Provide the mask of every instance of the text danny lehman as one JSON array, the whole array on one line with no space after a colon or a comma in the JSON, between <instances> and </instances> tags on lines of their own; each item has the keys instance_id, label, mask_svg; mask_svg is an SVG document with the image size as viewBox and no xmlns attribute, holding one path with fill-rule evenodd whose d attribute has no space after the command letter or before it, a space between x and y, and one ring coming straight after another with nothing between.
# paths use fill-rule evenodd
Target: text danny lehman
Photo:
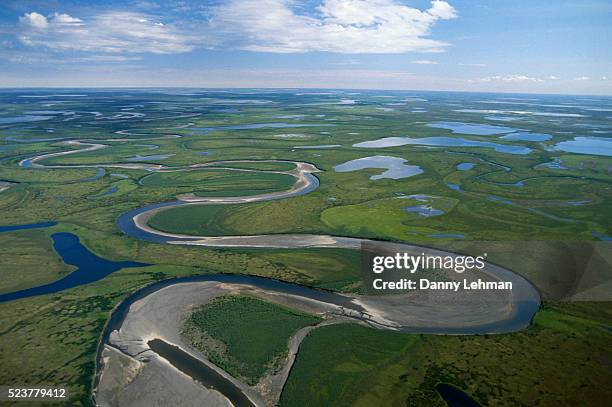
<instances>
[{"instance_id":1,"label":"text danny lehman","mask_svg":"<svg viewBox=\"0 0 612 407\"><path fill-rule=\"evenodd\" d=\"M427 255L423 253L416 256L405 253L395 253L394 255L384 256L373 256L372 261L372 273L381 274L386 271L398 271L413 274L417 271L437 270L452 271L460 274L468 270L482 271L485 267L486 252L481 256L455 256ZM504 281L486 281L479 278L473 281L467 279L446 281L437 281L426 278L400 278L394 281L386 281L382 278L375 278L372 282L372 289L377 290L443 290L456 292L460 290L512 290L512 282Z\"/></svg>"},{"instance_id":2,"label":"text danny lehman","mask_svg":"<svg viewBox=\"0 0 612 407\"><path fill-rule=\"evenodd\" d=\"M403 278L398 281L385 281L379 278L373 280L372 287L376 290L448 290L456 292L461 289L466 290L512 290L512 282L504 281L485 281L481 279L474 281L469 281L466 279L459 281L434 281L422 278L417 280Z\"/></svg>"}]
</instances>

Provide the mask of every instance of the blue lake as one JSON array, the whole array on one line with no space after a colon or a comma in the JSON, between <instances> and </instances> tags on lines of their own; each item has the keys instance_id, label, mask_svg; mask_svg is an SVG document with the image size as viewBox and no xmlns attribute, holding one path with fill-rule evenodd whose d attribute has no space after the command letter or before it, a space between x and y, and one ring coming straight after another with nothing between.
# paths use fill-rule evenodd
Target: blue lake
<instances>
[{"instance_id":1,"label":"blue lake","mask_svg":"<svg viewBox=\"0 0 612 407\"><path fill-rule=\"evenodd\" d=\"M492 148L498 152L522 155L529 154L531 149L523 146L507 145L491 142L477 141L460 138L446 137L428 137L422 138L400 137L388 137L354 144L353 147L372 148L377 148L394 147L406 145L440 146L449 147L473 147Z\"/></svg>"},{"instance_id":2,"label":"blue lake","mask_svg":"<svg viewBox=\"0 0 612 407\"><path fill-rule=\"evenodd\" d=\"M456 166L456 168L460 171L464 171L471 170L477 164L466 162L465 163L461 163Z\"/></svg>"},{"instance_id":3,"label":"blue lake","mask_svg":"<svg viewBox=\"0 0 612 407\"><path fill-rule=\"evenodd\" d=\"M572 140L557 143L553 149L568 152L582 154L589 154L603 156L612 156L612 138L594 137L576 137Z\"/></svg>"},{"instance_id":4,"label":"blue lake","mask_svg":"<svg viewBox=\"0 0 612 407\"><path fill-rule=\"evenodd\" d=\"M508 134L499 138L512 141L525 141L540 142L549 140L553 137L550 135L541 133L519 132Z\"/></svg>"},{"instance_id":5,"label":"blue lake","mask_svg":"<svg viewBox=\"0 0 612 407\"><path fill-rule=\"evenodd\" d=\"M443 210L432 207L431 202L438 198L430 195L422 194L412 194L414 195L402 196L402 198L406 199L410 199L425 203L426 204L418 205L407 206L403 209L410 213L417 213L422 216L426 217L437 216L447 213Z\"/></svg>"},{"instance_id":6,"label":"blue lake","mask_svg":"<svg viewBox=\"0 0 612 407\"><path fill-rule=\"evenodd\" d=\"M465 192L459 185L452 183L447 183L447 186L451 189L462 193L466 193Z\"/></svg>"},{"instance_id":7,"label":"blue lake","mask_svg":"<svg viewBox=\"0 0 612 407\"><path fill-rule=\"evenodd\" d=\"M5 232L33 229L51 227L57 225L57 222L40 222L42 223L25 224L21 225L5 226L0 226L0 233Z\"/></svg>"},{"instance_id":8,"label":"blue lake","mask_svg":"<svg viewBox=\"0 0 612 407\"><path fill-rule=\"evenodd\" d=\"M436 389L440 395L445 401L449 407L480 407L480 405L468 395L462 391L455 387L445 383L441 383L436 385Z\"/></svg>"},{"instance_id":9,"label":"blue lake","mask_svg":"<svg viewBox=\"0 0 612 407\"><path fill-rule=\"evenodd\" d=\"M454 133L470 135L479 135L484 136L508 133L520 130L515 128L510 127L481 124L457 122L438 122L427 124L428 127L451 130Z\"/></svg>"},{"instance_id":10,"label":"blue lake","mask_svg":"<svg viewBox=\"0 0 612 407\"><path fill-rule=\"evenodd\" d=\"M375 180L387 178L392 179L399 179L414 176L424 172L419 166L413 165L406 165L406 160L402 158L390 156L370 156L345 162L334 167L335 172L350 172L365 169L387 169L383 173L371 176L370 179Z\"/></svg>"},{"instance_id":11,"label":"blue lake","mask_svg":"<svg viewBox=\"0 0 612 407\"><path fill-rule=\"evenodd\" d=\"M18 299L54 293L78 286L88 284L101 279L114 272L123 268L134 267L142 267L149 266L149 264L127 261L121 261L117 262L104 259L95 255L80 243L79 239L75 234L61 232L52 235L54 249L60 256L65 264L76 266L77 269L66 276L54 282L40 286L0 295L0 303ZM29 225L21 225L25 227Z\"/></svg>"},{"instance_id":12,"label":"blue lake","mask_svg":"<svg viewBox=\"0 0 612 407\"><path fill-rule=\"evenodd\" d=\"M439 216L445 214L445 211L438 209L434 208L429 205L418 205L414 206L408 206L404 208L407 212L413 213L417 213L422 216L426 217Z\"/></svg>"}]
</instances>

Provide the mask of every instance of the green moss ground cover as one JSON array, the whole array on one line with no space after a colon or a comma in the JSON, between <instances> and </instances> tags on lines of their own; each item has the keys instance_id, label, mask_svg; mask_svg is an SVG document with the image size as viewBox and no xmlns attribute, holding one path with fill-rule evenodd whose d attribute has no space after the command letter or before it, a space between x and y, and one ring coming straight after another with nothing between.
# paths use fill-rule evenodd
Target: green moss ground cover
<instances>
[{"instance_id":1,"label":"green moss ground cover","mask_svg":"<svg viewBox=\"0 0 612 407\"><path fill-rule=\"evenodd\" d=\"M53 249L52 241L45 230L25 230L11 233L0 233L0 246L3 252L0 268L0 293L11 292L51 282L60 278L72 270L71 266L65 265Z\"/></svg>"},{"instance_id":2,"label":"green moss ground cover","mask_svg":"<svg viewBox=\"0 0 612 407\"><path fill-rule=\"evenodd\" d=\"M296 181L295 177L285 174L270 172L245 172L226 170L203 169L196 171L156 173L143 178L141 182L143 186L152 188L161 187L173 187L177 188L188 187L198 196L237 196L261 194L290 189Z\"/></svg>"},{"instance_id":3,"label":"green moss ground cover","mask_svg":"<svg viewBox=\"0 0 612 407\"><path fill-rule=\"evenodd\" d=\"M219 163L212 166L218 166L231 168L244 169L248 169L264 171L290 171L295 169L295 164L288 162L244 162L240 163Z\"/></svg>"},{"instance_id":4,"label":"green moss ground cover","mask_svg":"<svg viewBox=\"0 0 612 407\"><path fill-rule=\"evenodd\" d=\"M609 344L609 329L608 324L612 309L609 303L584 303L580 304L547 304L537 316L533 325L522 332L502 335L460 336L413 335L377 330L356 325L340 325L323 327L312 331L304 341L281 398L281 406L370 406L375 405L446 406L434 388L439 383L449 383L461 389L483 405L518 406L570 406L583 404L596 405L604 404L612 394L607 384L612 378L609 367L612 349Z\"/></svg>"},{"instance_id":5,"label":"green moss ground cover","mask_svg":"<svg viewBox=\"0 0 612 407\"><path fill-rule=\"evenodd\" d=\"M215 364L236 377L240 377L253 386L263 375L280 367L287 352L289 338L299 329L320 322L319 318L312 316L248 296L222 296L201 307L191 314L183 329L183 333L194 346L199 349Z\"/></svg>"}]
</instances>

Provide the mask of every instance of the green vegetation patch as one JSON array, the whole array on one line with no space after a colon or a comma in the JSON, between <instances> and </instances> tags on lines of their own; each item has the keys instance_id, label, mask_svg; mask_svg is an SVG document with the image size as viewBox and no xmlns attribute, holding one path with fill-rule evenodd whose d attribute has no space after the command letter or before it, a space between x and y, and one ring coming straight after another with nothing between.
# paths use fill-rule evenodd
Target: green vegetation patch
<instances>
[{"instance_id":1,"label":"green vegetation patch","mask_svg":"<svg viewBox=\"0 0 612 407\"><path fill-rule=\"evenodd\" d=\"M156 229L168 232L178 232L193 235L200 235L204 234L213 235L223 235L230 234L217 221L217 217L223 219L222 215L227 209L228 205L192 205L165 210L157 213L149 219L148 225Z\"/></svg>"},{"instance_id":2,"label":"green vegetation patch","mask_svg":"<svg viewBox=\"0 0 612 407\"><path fill-rule=\"evenodd\" d=\"M359 251L346 249L312 248L310 249L303 249L259 251L255 252L262 258L274 264L282 276L296 274L301 277L298 281L302 284L346 292L357 292L361 287L361 255Z\"/></svg>"},{"instance_id":3,"label":"green vegetation patch","mask_svg":"<svg viewBox=\"0 0 612 407\"><path fill-rule=\"evenodd\" d=\"M60 257L54 252L52 242L45 231L39 230L27 230L16 232L0 234L0 247L2 247L2 260L0 266L0 293L16 291L40 285L54 281L67 274L71 269L63 263Z\"/></svg>"},{"instance_id":4,"label":"green vegetation patch","mask_svg":"<svg viewBox=\"0 0 612 407\"><path fill-rule=\"evenodd\" d=\"M390 237L400 240L405 240L407 232L417 230L433 232L438 224L445 223L446 214L452 211L459 200L438 196L430 199L421 200L398 197L369 201L354 205L338 206L327 209L321 213L321 220L331 228L345 234L371 236L386 238ZM420 206L444 211L436 216L423 216L415 212L408 212L405 208Z\"/></svg>"},{"instance_id":5,"label":"green vegetation patch","mask_svg":"<svg viewBox=\"0 0 612 407\"><path fill-rule=\"evenodd\" d=\"M89 196L90 199L99 199L109 197L112 195L112 197L128 193L134 190L138 187L133 180L125 179L113 183L92 195Z\"/></svg>"},{"instance_id":6,"label":"green vegetation patch","mask_svg":"<svg viewBox=\"0 0 612 407\"><path fill-rule=\"evenodd\" d=\"M383 405L422 406L447 406L434 388L439 382L448 383L464 391L483 405L509 406L538 405L549 406L604 405L612 395L609 384L612 377L608 362L612 357L612 349L609 345L609 322L611 308L609 303L546 304L537 315L532 326L520 332L500 335L458 336L417 335L378 330L356 325L335 325L318 328L310 333L303 342L281 398L281 406L368 406Z\"/></svg>"},{"instance_id":7,"label":"green vegetation patch","mask_svg":"<svg viewBox=\"0 0 612 407\"><path fill-rule=\"evenodd\" d=\"M239 171L215 169L198 171L170 172L156 173L143 178L141 182L144 186L153 187L190 187L197 196L237 196L262 194L290 189L294 184L296 180L292 175L271 172Z\"/></svg>"},{"instance_id":8,"label":"green vegetation patch","mask_svg":"<svg viewBox=\"0 0 612 407\"><path fill-rule=\"evenodd\" d=\"M216 163L210 166L225 167L229 168L246 169L266 171L290 171L295 169L296 167L294 163L281 161L275 162L267 162L264 161L260 162L231 162L223 163L225 162Z\"/></svg>"},{"instance_id":9,"label":"green vegetation patch","mask_svg":"<svg viewBox=\"0 0 612 407\"><path fill-rule=\"evenodd\" d=\"M185 337L214 363L234 376L241 378L251 385L256 384L263 375L278 368L286 355L289 338L298 330L306 326L318 323L320 318L301 313L284 307L247 296L222 296L201 307L193 313L187 321L182 332Z\"/></svg>"}]
</instances>

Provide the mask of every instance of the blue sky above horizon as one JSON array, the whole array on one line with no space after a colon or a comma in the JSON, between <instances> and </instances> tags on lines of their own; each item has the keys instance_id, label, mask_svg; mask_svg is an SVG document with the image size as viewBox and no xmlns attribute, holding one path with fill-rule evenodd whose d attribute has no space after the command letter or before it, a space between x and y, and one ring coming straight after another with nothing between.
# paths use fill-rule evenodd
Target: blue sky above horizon
<instances>
[{"instance_id":1,"label":"blue sky above horizon","mask_svg":"<svg viewBox=\"0 0 612 407\"><path fill-rule=\"evenodd\" d=\"M293 0L131 1L7 0L0 7L0 87L70 87L117 86L359 88L557 93L612 94L612 4L609 0L559 1L527 0L509 1L447 0Z\"/></svg>"}]
</instances>

